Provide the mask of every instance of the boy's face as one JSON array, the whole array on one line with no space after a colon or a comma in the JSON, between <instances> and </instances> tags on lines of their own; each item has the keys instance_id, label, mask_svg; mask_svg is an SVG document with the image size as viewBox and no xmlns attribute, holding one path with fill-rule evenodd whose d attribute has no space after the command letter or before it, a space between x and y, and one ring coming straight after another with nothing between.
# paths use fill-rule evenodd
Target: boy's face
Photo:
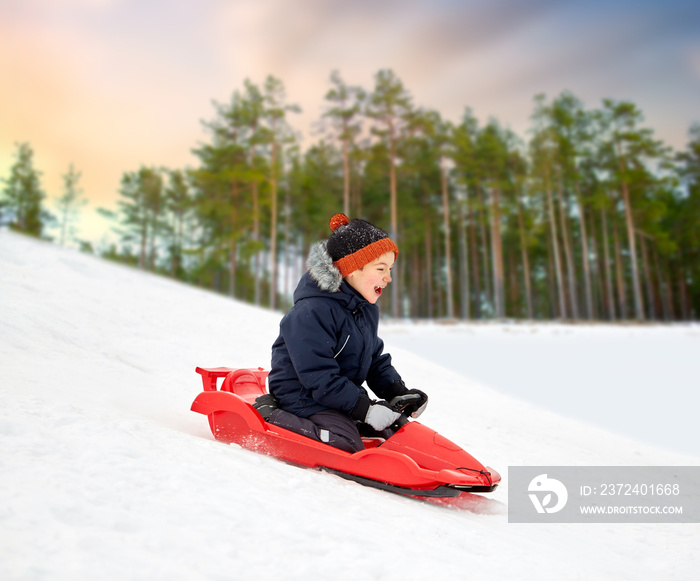
<instances>
[{"instance_id":1,"label":"boy's face","mask_svg":"<svg viewBox=\"0 0 700 581\"><path fill-rule=\"evenodd\" d=\"M361 269L354 271L345 277L345 280L369 302L375 304L382 293L384 288L392 281L391 274L391 270L395 260L395 256L393 252L387 252L365 266Z\"/></svg>"}]
</instances>

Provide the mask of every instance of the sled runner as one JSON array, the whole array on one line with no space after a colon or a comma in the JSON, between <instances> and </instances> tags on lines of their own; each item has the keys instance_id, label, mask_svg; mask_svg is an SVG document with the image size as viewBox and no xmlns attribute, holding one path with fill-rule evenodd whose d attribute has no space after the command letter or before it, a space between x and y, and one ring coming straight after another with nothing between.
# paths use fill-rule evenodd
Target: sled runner
<instances>
[{"instance_id":1,"label":"sled runner","mask_svg":"<svg viewBox=\"0 0 700 581\"><path fill-rule=\"evenodd\" d=\"M494 469L484 466L471 455L433 430L417 422L404 419L402 427L388 439L374 438L362 438L366 449L350 453L266 422L252 405L257 397L267 392L266 383L268 372L262 369L199 368L195 371L201 375L204 389L196 398L191 407L192 411L207 415L212 433L217 440L227 443L235 443L245 448L277 457L290 463L328 471L363 484L405 495L420 497L456 497L465 492L492 492L502 478Z\"/></svg>"}]
</instances>

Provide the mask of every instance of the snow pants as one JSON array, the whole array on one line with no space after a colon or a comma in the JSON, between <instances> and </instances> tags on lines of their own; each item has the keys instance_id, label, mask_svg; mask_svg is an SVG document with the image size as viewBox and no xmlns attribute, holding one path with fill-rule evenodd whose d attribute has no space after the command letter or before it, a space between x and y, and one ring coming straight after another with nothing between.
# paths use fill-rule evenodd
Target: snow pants
<instances>
[{"instance_id":1,"label":"snow pants","mask_svg":"<svg viewBox=\"0 0 700 581\"><path fill-rule=\"evenodd\" d=\"M313 414L307 418L302 418L284 410L276 409L272 413L268 421L270 423L311 438L348 452L353 453L365 448L359 431L353 419L346 413L339 410L326 410ZM390 429L372 435L388 438L393 432Z\"/></svg>"}]
</instances>

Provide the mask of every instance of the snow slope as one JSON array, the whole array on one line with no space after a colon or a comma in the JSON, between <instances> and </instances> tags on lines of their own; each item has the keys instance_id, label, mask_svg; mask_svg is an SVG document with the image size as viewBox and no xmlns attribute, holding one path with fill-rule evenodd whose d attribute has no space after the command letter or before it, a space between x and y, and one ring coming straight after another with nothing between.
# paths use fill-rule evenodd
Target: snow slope
<instances>
[{"instance_id":1,"label":"snow slope","mask_svg":"<svg viewBox=\"0 0 700 581\"><path fill-rule=\"evenodd\" d=\"M432 401L422 420L504 474L503 486L468 511L451 510L367 488L331 475L298 468L212 439L205 418L188 410L201 385L194 366L266 366L281 315L0 230L0 362L3 372L0 390L0 580L76 580L381 579L475 578L538 579L695 579L699 566L700 524L528 525L507 523L507 466L514 465L590 464L697 465L700 459L661 450L549 412L505 395L407 351L387 346L407 383L428 390ZM423 333L419 325L404 332Z\"/></svg>"},{"instance_id":2,"label":"snow slope","mask_svg":"<svg viewBox=\"0 0 700 581\"><path fill-rule=\"evenodd\" d=\"M654 324L623 324L619 325L540 323L521 322L514 324L489 322L478 324L445 324L435 323L413 324L393 323L382 325L382 337L393 345L419 353L432 361L504 393L567 416L582 420L641 441L700 458L700 426L697 421L700 397L700 325L693 323L668 325Z\"/></svg>"}]
</instances>

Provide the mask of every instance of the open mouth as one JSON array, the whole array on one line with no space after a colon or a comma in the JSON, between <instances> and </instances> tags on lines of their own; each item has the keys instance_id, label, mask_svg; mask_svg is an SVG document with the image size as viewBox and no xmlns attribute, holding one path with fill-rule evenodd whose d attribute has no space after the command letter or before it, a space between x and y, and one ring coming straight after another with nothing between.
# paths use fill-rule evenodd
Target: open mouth
<instances>
[{"instance_id":1,"label":"open mouth","mask_svg":"<svg viewBox=\"0 0 700 581\"><path fill-rule=\"evenodd\" d=\"M382 287L378 286L377 285L374 289L374 291L377 296L381 296L382 292Z\"/></svg>"}]
</instances>

